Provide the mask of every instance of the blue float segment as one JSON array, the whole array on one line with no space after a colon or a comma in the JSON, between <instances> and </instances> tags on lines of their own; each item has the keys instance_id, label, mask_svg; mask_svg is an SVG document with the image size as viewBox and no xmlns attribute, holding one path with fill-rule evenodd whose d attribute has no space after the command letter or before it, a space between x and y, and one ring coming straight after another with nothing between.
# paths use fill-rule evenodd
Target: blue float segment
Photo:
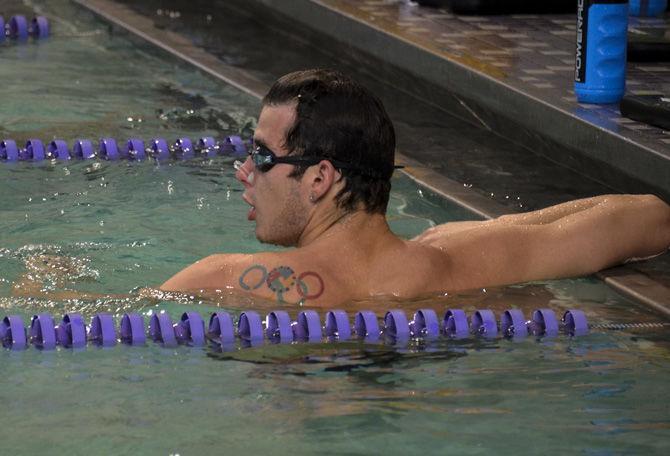
<instances>
[{"instance_id":1,"label":"blue float segment","mask_svg":"<svg viewBox=\"0 0 670 456\"><path fill-rule=\"evenodd\" d=\"M563 321L565 332L570 335L575 336L580 336L585 335L589 332L588 322L586 317L583 311L579 310L572 309L565 312L563 317Z\"/></svg>"},{"instance_id":2,"label":"blue float segment","mask_svg":"<svg viewBox=\"0 0 670 456\"><path fill-rule=\"evenodd\" d=\"M384 334L399 341L406 341L410 336L410 331L409 324L405 312L398 309L387 311L384 317Z\"/></svg>"},{"instance_id":3,"label":"blue float segment","mask_svg":"<svg viewBox=\"0 0 670 456\"><path fill-rule=\"evenodd\" d=\"M262 322L259 314L253 311L246 311L241 313L238 322L238 334L240 338L248 342L258 342L263 340L263 331Z\"/></svg>"},{"instance_id":4,"label":"blue float segment","mask_svg":"<svg viewBox=\"0 0 670 456\"><path fill-rule=\"evenodd\" d=\"M234 135L226 137L220 146L220 151L225 155L236 157L243 157L247 155L247 147L243 140L242 140L240 136Z\"/></svg>"},{"instance_id":5,"label":"blue float segment","mask_svg":"<svg viewBox=\"0 0 670 456\"><path fill-rule=\"evenodd\" d=\"M162 312L151 315L149 327L149 337L155 342L161 343L166 347L176 347L178 344L171 318L168 313Z\"/></svg>"},{"instance_id":6,"label":"blue float segment","mask_svg":"<svg viewBox=\"0 0 670 456\"><path fill-rule=\"evenodd\" d=\"M97 345L100 345L104 347L110 347L116 345L117 337L114 321L112 316L106 313L99 313L92 318L90 326L89 339Z\"/></svg>"},{"instance_id":7,"label":"blue float segment","mask_svg":"<svg viewBox=\"0 0 670 456\"><path fill-rule=\"evenodd\" d=\"M11 139L6 139L0 142L0 158L9 161L17 161L20 157L19 150L17 146L15 141Z\"/></svg>"},{"instance_id":8,"label":"blue float segment","mask_svg":"<svg viewBox=\"0 0 670 456\"><path fill-rule=\"evenodd\" d=\"M474 334L489 338L496 337L498 332L495 316L491 310L485 309L487 310L476 310L471 319L471 329Z\"/></svg>"},{"instance_id":9,"label":"blue float segment","mask_svg":"<svg viewBox=\"0 0 670 456\"><path fill-rule=\"evenodd\" d=\"M5 317L0 324L0 338L3 347L18 350L27 348L28 344L27 345L28 340L24 324L22 318L18 315L10 315Z\"/></svg>"},{"instance_id":10,"label":"blue float segment","mask_svg":"<svg viewBox=\"0 0 670 456\"><path fill-rule=\"evenodd\" d=\"M127 141L126 146L126 157L132 160L142 160L146 159L145 147L144 142L140 139L132 138Z\"/></svg>"},{"instance_id":11,"label":"blue float segment","mask_svg":"<svg viewBox=\"0 0 670 456\"><path fill-rule=\"evenodd\" d=\"M464 311L460 309L448 309L445 313L443 320L443 327L446 335L453 338L459 339L468 337L470 333L470 329L467 317Z\"/></svg>"},{"instance_id":12,"label":"blue float segment","mask_svg":"<svg viewBox=\"0 0 670 456\"><path fill-rule=\"evenodd\" d=\"M175 142L174 149L180 159L191 159L195 157L194 149L192 143L190 139L185 137L181 137Z\"/></svg>"},{"instance_id":13,"label":"blue float segment","mask_svg":"<svg viewBox=\"0 0 670 456\"><path fill-rule=\"evenodd\" d=\"M93 145L91 141L86 139L79 139L74 142L72 150L72 154L74 158L81 159L90 159L95 158L95 151Z\"/></svg>"},{"instance_id":14,"label":"blue float segment","mask_svg":"<svg viewBox=\"0 0 670 456\"><path fill-rule=\"evenodd\" d=\"M377 341L380 336L380 331L376 315L371 311L364 310L356 313L354 320L354 327L356 334L359 338L363 338L367 341Z\"/></svg>"},{"instance_id":15,"label":"blue float segment","mask_svg":"<svg viewBox=\"0 0 670 456\"><path fill-rule=\"evenodd\" d=\"M44 145L41 140L37 139L30 139L26 142L25 151L25 159L28 160L42 161L47 157L47 153Z\"/></svg>"},{"instance_id":16,"label":"blue float segment","mask_svg":"<svg viewBox=\"0 0 670 456\"><path fill-rule=\"evenodd\" d=\"M151 149L153 153L155 159L160 160L166 160L170 158L170 152L168 144L166 140L162 138L156 138L151 140Z\"/></svg>"},{"instance_id":17,"label":"blue float segment","mask_svg":"<svg viewBox=\"0 0 670 456\"><path fill-rule=\"evenodd\" d=\"M345 341L351 339L351 328L348 316L343 310L333 310L326 313L325 324L325 333L328 338L336 339L341 341Z\"/></svg>"},{"instance_id":18,"label":"blue float segment","mask_svg":"<svg viewBox=\"0 0 670 456\"><path fill-rule=\"evenodd\" d=\"M37 16L32 19L31 24L29 28L29 34L35 38L42 39L49 37L50 30L49 23L46 17L42 16Z\"/></svg>"},{"instance_id":19,"label":"blue float segment","mask_svg":"<svg viewBox=\"0 0 670 456\"><path fill-rule=\"evenodd\" d=\"M1 14L0 17L0 43L2 43L5 39L6 35L5 30L5 23L4 18Z\"/></svg>"},{"instance_id":20,"label":"blue float segment","mask_svg":"<svg viewBox=\"0 0 670 456\"><path fill-rule=\"evenodd\" d=\"M226 312L222 311L211 314L208 329L208 337L221 345L228 345L233 343L235 339L235 334L233 321L231 316Z\"/></svg>"},{"instance_id":21,"label":"blue float segment","mask_svg":"<svg viewBox=\"0 0 670 456\"><path fill-rule=\"evenodd\" d=\"M554 312L550 309L537 309L533 313L531 323L529 327L531 334L538 336L555 337L559 331L559 324Z\"/></svg>"},{"instance_id":22,"label":"blue float segment","mask_svg":"<svg viewBox=\"0 0 670 456\"><path fill-rule=\"evenodd\" d=\"M108 160L118 160L120 157L119 149L116 140L113 138L102 138L99 142L99 146L100 158Z\"/></svg>"},{"instance_id":23,"label":"blue float segment","mask_svg":"<svg viewBox=\"0 0 670 456\"><path fill-rule=\"evenodd\" d=\"M23 40L27 39L29 34L28 23L24 15L15 15L10 18L9 27L9 36L14 39Z\"/></svg>"},{"instance_id":24,"label":"blue float segment","mask_svg":"<svg viewBox=\"0 0 670 456\"><path fill-rule=\"evenodd\" d=\"M58 344L64 347L81 348L86 345L86 328L83 317L77 313L65 314L61 322L56 328L56 336Z\"/></svg>"},{"instance_id":25,"label":"blue float segment","mask_svg":"<svg viewBox=\"0 0 670 456\"><path fill-rule=\"evenodd\" d=\"M122 318L119 332L121 342L131 345L141 345L145 344L146 340L144 325L144 320L142 316L136 313L125 313Z\"/></svg>"},{"instance_id":26,"label":"blue float segment","mask_svg":"<svg viewBox=\"0 0 670 456\"><path fill-rule=\"evenodd\" d=\"M501 318L501 330L503 337L518 338L526 337L528 335L528 331L525 318L522 311L519 309L509 309L504 312Z\"/></svg>"},{"instance_id":27,"label":"blue float segment","mask_svg":"<svg viewBox=\"0 0 670 456\"><path fill-rule=\"evenodd\" d=\"M286 311L272 311L266 317L266 336L271 342L280 343L289 343L293 341L293 333L290 316Z\"/></svg>"},{"instance_id":28,"label":"blue float segment","mask_svg":"<svg viewBox=\"0 0 670 456\"><path fill-rule=\"evenodd\" d=\"M47 313L33 315L31 322L30 329L30 339L32 344L39 348L46 350L50 350L56 348L56 332L53 317Z\"/></svg>"},{"instance_id":29,"label":"blue float segment","mask_svg":"<svg viewBox=\"0 0 670 456\"><path fill-rule=\"evenodd\" d=\"M438 317L434 310L430 309L421 309L414 313L413 319L409 324L411 335L414 337L423 337L429 339L433 339L438 337L440 333L440 329Z\"/></svg>"},{"instance_id":30,"label":"blue float segment","mask_svg":"<svg viewBox=\"0 0 670 456\"><path fill-rule=\"evenodd\" d=\"M205 344L205 336L204 323L200 315L196 312L186 312L183 313L179 322L175 326L174 324L175 335L178 342L184 344L191 344L195 346L201 346Z\"/></svg>"},{"instance_id":31,"label":"blue float segment","mask_svg":"<svg viewBox=\"0 0 670 456\"><path fill-rule=\"evenodd\" d=\"M204 154L208 157L215 157L217 154L217 147L216 140L212 137L203 137L198 140L198 149L200 153Z\"/></svg>"},{"instance_id":32,"label":"blue float segment","mask_svg":"<svg viewBox=\"0 0 670 456\"><path fill-rule=\"evenodd\" d=\"M296 322L292 325L294 336L296 340L304 340L310 342L319 342L322 338L321 324L319 316L317 312L312 310L307 310L299 313Z\"/></svg>"},{"instance_id":33,"label":"blue float segment","mask_svg":"<svg viewBox=\"0 0 670 456\"><path fill-rule=\"evenodd\" d=\"M70 160L71 158L69 150L67 143L63 140L56 139L50 142L47 148L47 156L52 159L65 160Z\"/></svg>"}]
</instances>

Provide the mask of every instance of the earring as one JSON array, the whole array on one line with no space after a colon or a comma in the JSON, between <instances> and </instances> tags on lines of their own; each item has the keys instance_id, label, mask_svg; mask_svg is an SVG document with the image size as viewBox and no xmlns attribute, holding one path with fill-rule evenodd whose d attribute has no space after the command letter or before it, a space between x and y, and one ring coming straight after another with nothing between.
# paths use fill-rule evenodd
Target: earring
<instances>
[{"instance_id":1,"label":"earring","mask_svg":"<svg viewBox=\"0 0 670 456\"><path fill-rule=\"evenodd\" d=\"M309 196L309 201L313 203L315 200L315 195L312 193L310 193Z\"/></svg>"}]
</instances>

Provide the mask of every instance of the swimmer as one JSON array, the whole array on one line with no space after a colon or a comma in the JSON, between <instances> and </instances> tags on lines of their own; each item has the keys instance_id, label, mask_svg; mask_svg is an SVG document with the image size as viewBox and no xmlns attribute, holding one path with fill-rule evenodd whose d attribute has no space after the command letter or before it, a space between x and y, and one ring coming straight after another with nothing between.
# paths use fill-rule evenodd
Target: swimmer
<instances>
[{"instance_id":1,"label":"swimmer","mask_svg":"<svg viewBox=\"0 0 670 456\"><path fill-rule=\"evenodd\" d=\"M214 254L192 264L162 284L163 291L200 292L218 290L236 290L279 303L330 307L349 302L387 296L396 299L412 299L427 295L538 280L587 275L634 258L644 258L665 252L670 245L670 206L653 195L608 195L574 201L528 213L503 216L493 220L448 223L430 229L411 240L403 240L390 231L385 215L394 167L395 131L380 100L363 87L336 71L308 70L285 75L274 84L264 98L250 156L237 167L236 176L244 187L243 200L250 205L248 220L255 224L255 235L261 242L289 247L286 251L249 254Z\"/></svg>"}]
</instances>

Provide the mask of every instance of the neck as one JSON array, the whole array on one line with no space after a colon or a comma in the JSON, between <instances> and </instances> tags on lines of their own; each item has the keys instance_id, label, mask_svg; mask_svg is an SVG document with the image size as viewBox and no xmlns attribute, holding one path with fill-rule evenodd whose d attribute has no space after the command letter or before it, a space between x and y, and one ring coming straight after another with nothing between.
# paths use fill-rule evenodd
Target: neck
<instances>
[{"instance_id":1,"label":"neck","mask_svg":"<svg viewBox=\"0 0 670 456\"><path fill-rule=\"evenodd\" d=\"M348 238L347 242L358 244L359 243L375 243L389 236L394 236L389 227L383 214L369 214L362 210L358 210L353 212L345 213L334 211L327 216L323 218L317 223L310 223L303 232L296 247L305 247L309 245L317 244L322 241L329 242L339 238L343 239Z\"/></svg>"}]
</instances>

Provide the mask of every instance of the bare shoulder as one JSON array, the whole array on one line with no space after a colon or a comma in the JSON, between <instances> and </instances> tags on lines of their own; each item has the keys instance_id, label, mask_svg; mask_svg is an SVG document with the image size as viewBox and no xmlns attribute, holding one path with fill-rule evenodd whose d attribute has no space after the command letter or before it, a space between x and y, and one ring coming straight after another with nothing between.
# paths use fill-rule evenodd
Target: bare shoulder
<instances>
[{"instance_id":1,"label":"bare shoulder","mask_svg":"<svg viewBox=\"0 0 670 456\"><path fill-rule=\"evenodd\" d=\"M234 273L240 266L253 261L252 255L244 254L214 254L203 258L188 266L177 273L160 286L160 289L166 291L179 291L203 289L219 288L226 285L234 277Z\"/></svg>"}]
</instances>

